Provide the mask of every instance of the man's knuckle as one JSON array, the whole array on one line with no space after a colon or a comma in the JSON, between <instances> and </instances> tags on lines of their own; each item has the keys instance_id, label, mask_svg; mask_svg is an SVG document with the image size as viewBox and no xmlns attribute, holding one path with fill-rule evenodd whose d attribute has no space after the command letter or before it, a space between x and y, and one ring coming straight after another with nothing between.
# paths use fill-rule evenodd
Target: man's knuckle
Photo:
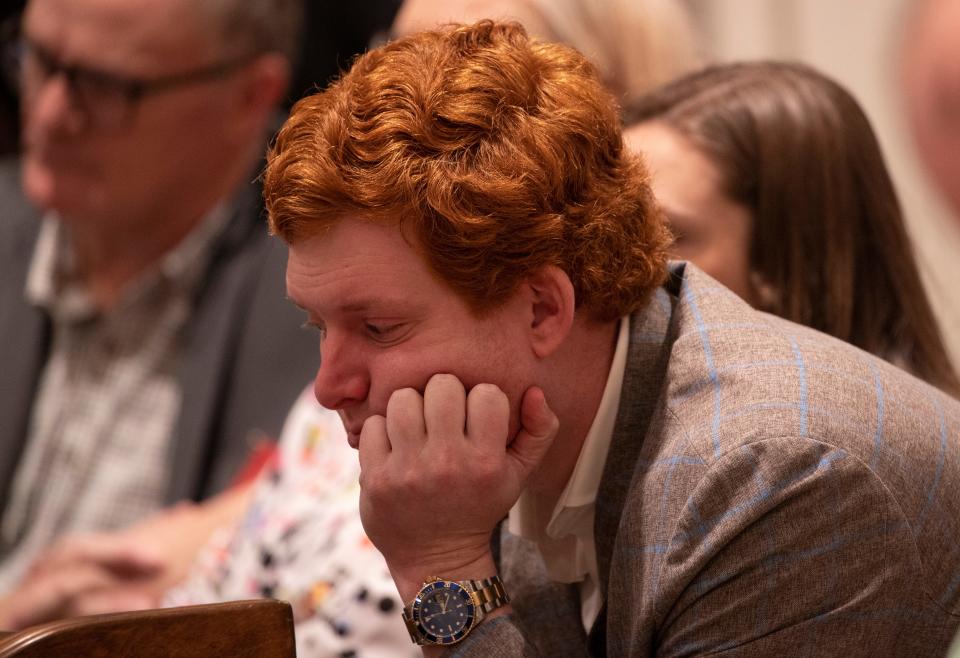
<instances>
[{"instance_id":1,"label":"man's knuckle","mask_svg":"<svg viewBox=\"0 0 960 658\"><path fill-rule=\"evenodd\" d=\"M448 373L437 373L430 377L429 384L444 386L448 386L460 384L459 380L455 375Z\"/></svg>"},{"instance_id":2,"label":"man's knuckle","mask_svg":"<svg viewBox=\"0 0 960 658\"><path fill-rule=\"evenodd\" d=\"M503 472L503 464L498 460L477 460L474 465L473 472L475 477L483 484L489 484L499 481Z\"/></svg>"},{"instance_id":3,"label":"man's knuckle","mask_svg":"<svg viewBox=\"0 0 960 658\"><path fill-rule=\"evenodd\" d=\"M497 385L489 383L481 383L474 386L471 391L471 395L483 399L496 400L505 399L506 397L502 390Z\"/></svg>"},{"instance_id":4,"label":"man's knuckle","mask_svg":"<svg viewBox=\"0 0 960 658\"><path fill-rule=\"evenodd\" d=\"M391 395L388 405L392 406L397 405L405 407L418 400L420 396L415 389L408 387L405 388L397 389Z\"/></svg>"},{"instance_id":5,"label":"man's knuckle","mask_svg":"<svg viewBox=\"0 0 960 658\"><path fill-rule=\"evenodd\" d=\"M431 377L425 389L425 395L431 397L440 395L445 398L448 396L463 396L465 392L462 382L454 375L447 373L437 373Z\"/></svg>"}]
</instances>

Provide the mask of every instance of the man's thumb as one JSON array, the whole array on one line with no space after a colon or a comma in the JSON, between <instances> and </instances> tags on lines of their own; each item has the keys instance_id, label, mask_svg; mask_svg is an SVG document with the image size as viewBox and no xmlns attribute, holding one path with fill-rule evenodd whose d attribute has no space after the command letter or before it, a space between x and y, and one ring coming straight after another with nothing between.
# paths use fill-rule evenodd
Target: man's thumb
<instances>
[{"instance_id":1,"label":"man's thumb","mask_svg":"<svg viewBox=\"0 0 960 658\"><path fill-rule=\"evenodd\" d=\"M528 389L525 393L520 405L520 430L508 447L508 451L521 465L525 479L540 463L556 436L559 426L559 421L547 403L542 389L535 386Z\"/></svg>"}]
</instances>

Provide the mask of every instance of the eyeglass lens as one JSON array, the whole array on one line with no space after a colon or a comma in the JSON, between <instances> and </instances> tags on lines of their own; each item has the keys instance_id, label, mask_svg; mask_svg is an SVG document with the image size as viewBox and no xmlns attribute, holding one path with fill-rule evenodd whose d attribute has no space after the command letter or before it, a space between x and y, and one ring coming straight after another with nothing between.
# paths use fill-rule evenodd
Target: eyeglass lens
<instances>
[{"instance_id":1,"label":"eyeglass lens","mask_svg":"<svg viewBox=\"0 0 960 658\"><path fill-rule=\"evenodd\" d=\"M91 121L99 127L113 127L123 122L129 117L134 101L131 90L125 85L102 74L79 67L64 65L42 49L24 40L20 50L20 63L21 85L27 99L34 97L42 88L58 75L62 75L70 98L76 109L80 111Z\"/></svg>"}]
</instances>

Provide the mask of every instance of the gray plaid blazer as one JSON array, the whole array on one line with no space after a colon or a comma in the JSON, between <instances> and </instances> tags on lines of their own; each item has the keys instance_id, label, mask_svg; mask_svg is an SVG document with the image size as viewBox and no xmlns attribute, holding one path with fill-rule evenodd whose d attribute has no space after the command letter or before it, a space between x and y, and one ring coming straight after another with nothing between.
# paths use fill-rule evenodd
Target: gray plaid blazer
<instances>
[{"instance_id":1,"label":"gray plaid blazer","mask_svg":"<svg viewBox=\"0 0 960 658\"><path fill-rule=\"evenodd\" d=\"M756 311L692 265L675 264L669 281L647 308L633 317L628 361L617 423L598 498L595 533L605 608L589 635L583 632L575 586L548 582L536 547L502 531L500 569L514 601L514 613L483 624L452 652L465 656L552 655L679 656L715 653L734 656L943 656L960 622L960 403L882 361L828 336Z\"/></svg>"}]
</instances>

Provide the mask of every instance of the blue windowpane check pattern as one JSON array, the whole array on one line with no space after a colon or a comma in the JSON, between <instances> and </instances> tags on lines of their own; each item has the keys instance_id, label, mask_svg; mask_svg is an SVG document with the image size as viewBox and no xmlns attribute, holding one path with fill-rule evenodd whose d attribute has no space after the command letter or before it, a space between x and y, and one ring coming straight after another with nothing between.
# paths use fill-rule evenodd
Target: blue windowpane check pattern
<instances>
[{"instance_id":1,"label":"blue windowpane check pattern","mask_svg":"<svg viewBox=\"0 0 960 658\"><path fill-rule=\"evenodd\" d=\"M600 646L611 656L685 656L719 652L732 656L935 656L944 654L960 623L960 403L881 360L822 334L756 311L692 266L677 264L663 292L631 319L631 341L616 426L596 504L595 541L605 612L589 638L582 635L575 592L547 580L535 547L513 537L504 546L501 568L514 601L514 614L458 648L458 655L518 656L532 645L543 654L580 655Z\"/></svg>"}]
</instances>

